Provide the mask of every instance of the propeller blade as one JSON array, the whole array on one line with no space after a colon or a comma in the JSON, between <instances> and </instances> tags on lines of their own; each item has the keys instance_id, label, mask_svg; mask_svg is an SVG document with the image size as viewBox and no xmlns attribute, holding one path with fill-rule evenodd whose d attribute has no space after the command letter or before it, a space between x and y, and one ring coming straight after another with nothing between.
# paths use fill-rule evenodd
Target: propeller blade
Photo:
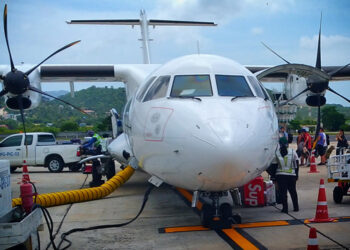
<instances>
[{"instance_id":1,"label":"propeller blade","mask_svg":"<svg viewBox=\"0 0 350 250\"><path fill-rule=\"evenodd\" d=\"M16 98L17 100L20 112L23 126L24 134L24 142L26 150L26 158L28 157L28 153L27 142L26 137L27 139L26 132L25 121L23 108L23 104L22 95L18 95Z\"/></svg>"},{"instance_id":2,"label":"propeller blade","mask_svg":"<svg viewBox=\"0 0 350 250\"><path fill-rule=\"evenodd\" d=\"M64 103L70 106L87 115L91 115L87 113L81 109L70 103L66 101L49 94L40 90L41 89L38 89L32 86L28 86L30 87L28 89L41 94L47 96L48 96Z\"/></svg>"},{"instance_id":3,"label":"propeller blade","mask_svg":"<svg viewBox=\"0 0 350 250\"><path fill-rule=\"evenodd\" d=\"M344 66L334 71L329 73L329 74L331 77L335 75L350 65L350 63L349 63Z\"/></svg>"},{"instance_id":4,"label":"propeller blade","mask_svg":"<svg viewBox=\"0 0 350 250\"><path fill-rule=\"evenodd\" d=\"M4 15L3 19L4 23L4 30L6 42L7 46L10 59L11 66L11 70L12 72L15 71L14 63L13 62L11 53L8 40L7 23L7 4L5 4L4 11Z\"/></svg>"},{"instance_id":5,"label":"propeller blade","mask_svg":"<svg viewBox=\"0 0 350 250\"><path fill-rule=\"evenodd\" d=\"M279 104L282 106L285 105L299 96L304 93L310 90L310 88L307 88L305 89L293 97L288 100Z\"/></svg>"},{"instance_id":6,"label":"propeller blade","mask_svg":"<svg viewBox=\"0 0 350 250\"><path fill-rule=\"evenodd\" d=\"M263 45L264 46L273 53L281 59L288 64L290 64L290 62L285 59L278 54L268 46L264 43L262 42L261 42Z\"/></svg>"},{"instance_id":7,"label":"propeller blade","mask_svg":"<svg viewBox=\"0 0 350 250\"><path fill-rule=\"evenodd\" d=\"M319 32L318 43L317 54L316 65L315 67L319 69L321 69L321 31L322 17L322 13L321 11L320 25Z\"/></svg>"},{"instance_id":8,"label":"propeller blade","mask_svg":"<svg viewBox=\"0 0 350 250\"><path fill-rule=\"evenodd\" d=\"M0 93L0 97L1 97L8 93L9 92L5 89L3 89Z\"/></svg>"},{"instance_id":9,"label":"propeller blade","mask_svg":"<svg viewBox=\"0 0 350 250\"><path fill-rule=\"evenodd\" d=\"M329 87L328 86L328 90L337 95L341 97L347 101L350 102L350 100L337 92Z\"/></svg>"},{"instance_id":10,"label":"propeller blade","mask_svg":"<svg viewBox=\"0 0 350 250\"><path fill-rule=\"evenodd\" d=\"M64 46L56 51L50 55L37 65L30 69L26 72L25 71L25 75L27 75L27 76L38 67L50 58L60 52L80 42L82 40L78 40L78 41L73 42Z\"/></svg>"}]
</instances>

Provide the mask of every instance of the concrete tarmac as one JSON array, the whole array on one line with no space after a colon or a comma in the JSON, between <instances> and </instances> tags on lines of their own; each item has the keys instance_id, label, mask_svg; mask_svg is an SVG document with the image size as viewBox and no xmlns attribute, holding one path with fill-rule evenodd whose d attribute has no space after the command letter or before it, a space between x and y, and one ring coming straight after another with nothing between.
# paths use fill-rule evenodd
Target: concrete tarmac
<instances>
[{"instance_id":1,"label":"concrete tarmac","mask_svg":"<svg viewBox=\"0 0 350 250\"><path fill-rule=\"evenodd\" d=\"M199 217L184 201L174 188L165 185L153 190L143 212L137 220L124 227L95 230L75 233L67 237L72 243L71 249L222 249L241 249L236 245L232 245L215 231L193 231L177 233L159 233L158 228L200 225ZM59 243L61 234L77 227L88 227L97 225L116 224L125 222L133 218L138 212L142 204L144 193L149 185L147 181L149 177L145 172L137 171L128 182L108 196L100 200L48 208L54 222L54 232L58 231L55 242ZM238 207L233 210L242 216L242 223L268 221L291 220L295 222L295 218L305 220L315 216L320 177L325 179L329 217L350 217L350 196L344 197L342 204L334 204L332 194L335 183L327 183L327 177L326 166L318 166L319 173L307 173L309 168L302 166L297 186L300 208L300 212L290 212L290 215L282 213L277 209L282 205L253 208ZM302 224L284 226L258 227L240 229L239 233L251 242L256 243L257 248L280 249L306 249L308 242L309 228ZM77 189L88 186L91 177L78 172L49 173L46 168L29 167L30 177L37 187L39 193L46 193ZM343 222L309 224L315 227L327 237L317 234L320 249L343 249L340 245L350 248L350 220ZM19 187L17 183L21 177L21 173L17 170L11 177L12 198L19 197ZM49 243L48 231L44 221L44 230L40 232L41 249L46 249ZM289 210L293 210L290 198L289 199ZM68 244L63 242L61 248ZM267 178L266 173L262 177Z\"/></svg>"}]
</instances>

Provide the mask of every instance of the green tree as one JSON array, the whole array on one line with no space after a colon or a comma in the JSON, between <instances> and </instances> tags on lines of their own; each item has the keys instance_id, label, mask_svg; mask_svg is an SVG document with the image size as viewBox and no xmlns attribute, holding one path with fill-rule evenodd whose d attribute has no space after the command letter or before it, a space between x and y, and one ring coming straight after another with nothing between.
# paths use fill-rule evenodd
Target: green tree
<instances>
[{"instance_id":1,"label":"green tree","mask_svg":"<svg viewBox=\"0 0 350 250\"><path fill-rule=\"evenodd\" d=\"M297 130L301 128L301 122L299 120L295 119L291 121L290 120L289 127L293 130Z\"/></svg>"},{"instance_id":2,"label":"green tree","mask_svg":"<svg viewBox=\"0 0 350 250\"><path fill-rule=\"evenodd\" d=\"M79 128L77 123L72 121L68 121L63 123L62 124L60 128L61 131L77 131Z\"/></svg>"},{"instance_id":3,"label":"green tree","mask_svg":"<svg viewBox=\"0 0 350 250\"><path fill-rule=\"evenodd\" d=\"M335 106L327 106L323 108L321 114L322 122L325 129L333 131L339 130L340 126L344 124L345 124L345 115L337 111Z\"/></svg>"},{"instance_id":4,"label":"green tree","mask_svg":"<svg viewBox=\"0 0 350 250\"><path fill-rule=\"evenodd\" d=\"M106 117L102 120L101 121L101 122L96 125L95 130L100 131L110 131L112 130L111 119L111 118L112 117L108 116Z\"/></svg>"}]
</instances>

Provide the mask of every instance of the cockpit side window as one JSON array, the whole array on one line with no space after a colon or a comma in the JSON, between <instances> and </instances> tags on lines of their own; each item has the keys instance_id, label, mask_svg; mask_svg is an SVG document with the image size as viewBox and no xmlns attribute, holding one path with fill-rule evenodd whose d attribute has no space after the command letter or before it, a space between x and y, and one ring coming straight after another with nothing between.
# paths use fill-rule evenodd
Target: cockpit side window
<instances>
[{"instance_id":1,"label":"cockpit side window","mask_svg":"<svg viewBox=\"0 0 350 250\"><path fill-rule=\"evenodd\" d=\"M247 77L257 96L263 98L265 98L264 92L262 90L258 82L254 77L250 76Z\"/></svg>"},{"instance_id":2,"label":"cockpit side window","mask_svg":"<svg viewBox=\"0 0 350 250\"><path fill-rule=\"evenodd\" d=\"M215 75L217 86L219 96L235 96L252 97L254 96L247 82L244 77L245 76L222 75Z\"/></svg>"},{"instance_id":3,"label":"cockpit side window","mask_svg":"<svg viewBox=\"0 0 350 250\"><path fill-rule=\"evenodd\" d=\"M136 98L137 101L141 102L142 99L148 88L155 79L156 77L154 76L150 78L141 88L141 89Z\"/></svg>"},{"instance_id":4,"label":"cockpit side window","mask_svg":"<svg viewBox=\"0 0 350 250\"><path fill-rule=\"evenodd\" d=\"M166 96L167 90L169 85L170 77L171 76L160 76L153 84L148 91L143 100L143 102L150 101L148 100L158 99Z\"/></svg>"},{"instance_id":5,"label":"cockpit side window","mask_svg":"<svg viewBox=\"0 0 350 250\"><path fill-rule=\"evenodd\" d=\"M263 88L261 84L256 78L252 76L248 76L248 79L251 85L255 91L258 97L260 97L266 100L270 99L269 98L268 94L267 93L264 88Z\"/></svg>"},{"instance_id":6,"label":"cockpit side window","mask_svg":"<svg viewBox=\"0 0 350 250\"><path fill-rule=\"evenodd\" d=\"M187 97L208 96L212 96L213 94L209 75L178 75L174 77L174 79L172 89L170 95L172 97L180 97L182 96Z\"/></svg>"}]
</instances>

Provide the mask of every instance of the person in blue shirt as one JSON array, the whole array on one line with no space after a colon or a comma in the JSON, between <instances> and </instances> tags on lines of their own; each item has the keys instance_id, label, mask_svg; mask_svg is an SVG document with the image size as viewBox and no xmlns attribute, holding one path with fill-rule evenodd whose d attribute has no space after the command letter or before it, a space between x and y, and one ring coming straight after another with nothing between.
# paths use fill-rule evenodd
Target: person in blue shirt
<instances>
[{"instance_id":1,"label":"person in blue shirt","mask_svg":"<svg viewBox=\"0 0 350 250\"><path fill-rule=\"evenodd\" d=\"M321 127L319 131L319 134L316 140L316 148L315 146L316 153L316 157L318 157L318 154L321 158L321 162L319 164L319 165L323 165L326 163L326 159L325 154L327 150L327 146L326 135L324 132L324 129Z\"/></svg>"}]
</instances>

